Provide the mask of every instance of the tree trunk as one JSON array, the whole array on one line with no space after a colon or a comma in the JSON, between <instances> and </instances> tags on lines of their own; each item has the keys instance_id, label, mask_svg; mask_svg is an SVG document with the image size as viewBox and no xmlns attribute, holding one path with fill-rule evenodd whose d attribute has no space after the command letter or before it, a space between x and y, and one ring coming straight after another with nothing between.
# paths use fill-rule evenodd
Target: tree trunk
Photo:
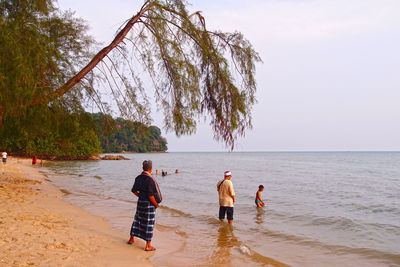
<instances>
[{"instance_id":1,"label":"tree trunk","mask_svg":"<svg viewBox=\"0 0 400 267\"><path fill-rule=\"evenodd\" d=\"M0 103L0 130L2 126L2 118L4 113L4 109L2 105Z\"/></svg>"},{"instance_id":2,"label":"tree trunk","mask_svg":"<svg viewBox=\"0 0 400 267\"><path fill-rule=\"evenodd\" d=\"M130 19L123 29L119 32L111 43L98 52L88 64L79 72L75 76L71 78L62 86L53 92L46 96L39 99L36 99L27 106L31 106L39 104L47 103L54 99L63 95L71 89L75 85L81 81L89 72L93 70L100 61L121 42L122 42L133 26L140 18L142 15L152 7L152 3L146 3L138 13ZM0 109L0 127L1 125L1 114L2 114Z\"/></svg>"}]
</instances>

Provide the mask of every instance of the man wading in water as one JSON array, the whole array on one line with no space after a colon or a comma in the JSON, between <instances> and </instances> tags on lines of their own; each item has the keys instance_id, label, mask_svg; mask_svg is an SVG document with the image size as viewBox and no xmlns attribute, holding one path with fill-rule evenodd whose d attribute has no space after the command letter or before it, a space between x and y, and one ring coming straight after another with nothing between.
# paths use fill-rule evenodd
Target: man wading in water
<instances>
[{"instance_id":1,"label":"man wading in water","mask_svg":"<svg viewBox=\"0 0 400 267\"><path fill-rule=\"evenodd\" d=\"M217 190L219 195L219 202L220 206L219 213L219 218L222 222L223 221L225 217L225 212L227 215L227 221L228 219L229 224L232 224L233 218L233 214L234 208L233 208L235 201L235 193L234 191L232 182L230 181L231 177L231 172L227 170L224 174L224 179L218 182L217 186Z\"/></svg>"},{"instance_id":2,"label":"man wading in water","mask_svg":"<svg viewBox=\"0 0 400 267\"><path fill-rule=\"evenodd\" d=\"M151 246L151 241L153 236L153 232L155 220L155 212L158 205L162 200L162 196L157 183L153 176L151 175L152 169L152 160L145 160L143 163L143 171L140 175L136 177L135 182L131 191L139 198L137 204L137 208L133 223L132 224L130 238L127 244L133 244L135 236L140 238L146 241L145 251L152 251L157 250Z\"/></svg>"}]
</instances>

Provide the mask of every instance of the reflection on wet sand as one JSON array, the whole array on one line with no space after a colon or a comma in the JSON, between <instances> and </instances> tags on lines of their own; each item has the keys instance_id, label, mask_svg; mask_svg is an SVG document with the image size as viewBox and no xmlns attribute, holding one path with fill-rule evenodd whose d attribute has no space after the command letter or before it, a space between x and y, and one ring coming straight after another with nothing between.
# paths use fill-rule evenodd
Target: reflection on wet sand
<instances>
[{"instance_id":1,"label":"reflection on wet sand","mask_svg":"<svg viewBox=\"0 0 400 267\"><path fill-rule=\"evenodd\" d=\"M222 223L218 230L217 245L217 249L213 253L211 257L211 261L214 266L233 266L232 259L232 248L237 247L239 243L238 239L234 236L233 226L228 224Z\"/></svg>"}]
</instances>

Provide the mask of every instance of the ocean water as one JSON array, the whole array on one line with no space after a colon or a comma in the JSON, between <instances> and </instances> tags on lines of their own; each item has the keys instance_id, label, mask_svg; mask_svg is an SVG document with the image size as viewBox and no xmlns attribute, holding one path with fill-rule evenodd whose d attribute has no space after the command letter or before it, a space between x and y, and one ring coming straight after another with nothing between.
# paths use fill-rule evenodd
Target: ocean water
<instances>
[{"instance_id":1,"label":"ocean water","mask_svg":"<svg viewBox=\"0 0 400 267\"><path fill-rule=\"evenodd\" d=\"M130 191L136 176L140 174L142 161L150 158L153 162L153 171L165 169L169 174L165 177L156 174L164 199L156 217L157 228L166 233L173 233L179 236L179 247L169 254L156 253L152 260L156 266L331 266L400 266L400 152L290 152L239 153L174 153L152 154L124 154L130 161L70 161L50 162L46 169L48 178L64 192L66 200L108 220L113 228L128 235L136 206L136 198ZM231 170L236 196L233 227L218 220L218 197L216 186L226 170ZM261 209L255 207L254 200L259 183L265 186L262 197L267 206ZM179 175L173 172L179 168Z\"/></svg>"}]
</instances>

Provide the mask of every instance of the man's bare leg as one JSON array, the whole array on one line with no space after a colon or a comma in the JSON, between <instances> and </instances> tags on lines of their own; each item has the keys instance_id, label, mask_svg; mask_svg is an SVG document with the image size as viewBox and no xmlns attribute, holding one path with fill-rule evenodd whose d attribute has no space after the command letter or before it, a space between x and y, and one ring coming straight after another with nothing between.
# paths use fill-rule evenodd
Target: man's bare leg
<instances>
[{"instance_id":1,"label":"man's bare leg","mask_svg":"<svg viewBox=\"0 0 400 267\"><path fill-rule=\"evenodd\" d=\"M232 224L232 220L228 220L228 222L231 226Z\"/></svg>"}]
</instances>

